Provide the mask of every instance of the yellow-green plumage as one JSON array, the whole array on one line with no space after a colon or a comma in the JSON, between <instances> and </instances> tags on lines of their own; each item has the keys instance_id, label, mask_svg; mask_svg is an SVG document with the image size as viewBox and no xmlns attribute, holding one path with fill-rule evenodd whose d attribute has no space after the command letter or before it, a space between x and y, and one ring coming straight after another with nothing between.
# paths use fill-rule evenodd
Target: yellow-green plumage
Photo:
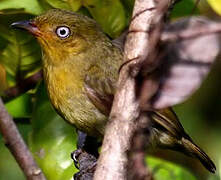
<instances>
[{"instance_id":1,"label":"yellow-green plumage","mask_svg":"<svg viewBox=\"0 0 221 180\"><path fill-rule=\"evenodd\" d=\"M99 137L103 137L104 131L112 101L118 76L118 71L123 61L123 54L121 50L111 42L95 22L95 21L87 17L68 11L55 9L49 11L42 15L37 17L29 23L19 22L14 24L14 26L26 29L36 36L42 48L43 56L43 67L44 77L51 103L60 115L67 121L74 125L78 129L86 133L91 136ZM206 168L212 172L215 172L215 166L208 156L197 146L193 142L189 136L185 132L182 126L173 111L170 108L159 111L153 111L149 113L152 121L152 128L150 128L151 138L151 143L156 146L180 151L197 158L203 163ZM65 38L61 38L56 34L59 27L68 27L70 31L70 35Z\"/></svg>"},{"instance_id":2,"label":"yellow-green plumage","mask_svg":"<svg viewBox=\"0 0 221 180\"><path fill-rule=\"evenodd\" d=\"M37 24L41 24L38 27L40 31L45 32L45 38L41 36L38 38L43 50L43 71L50 99L56 110L69 122L75 125L78 129L83 131L92 136L102 136L104 132L104 129L107 117L101 113L97 109L90 101L87 96L85 91L84 84L86 75L92 78L102 79L107 76L111 81L116 82L118 73L117 72L122 60L122 54L102 32L94 21L81 15L68 12L65 13L65 21L59 17L64 17L63 11L57 10L51 10L50 13L38 17L33 21ZM72 34L67 40L59 39L54 32L57 26L60 26L63 25L70 27Z\"/></svg>"}]
</instances>

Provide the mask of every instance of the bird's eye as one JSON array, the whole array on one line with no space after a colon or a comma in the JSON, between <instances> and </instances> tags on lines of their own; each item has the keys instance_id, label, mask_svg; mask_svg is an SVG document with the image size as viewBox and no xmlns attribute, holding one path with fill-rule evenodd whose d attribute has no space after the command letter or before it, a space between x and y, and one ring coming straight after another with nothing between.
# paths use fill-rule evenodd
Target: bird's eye
<instances>
[{"instance_id":1,"label":"bird's eye","mask_svg":"<svg viewBox=\"0 0 221 180\"><path fill-rule=\"evenodd\" d=\"M69 37L70 33L70 29L68 27L64 26L61 26L57 28L56 31L57 36L64 39L68 37Z\"/></svg>"}]
</instances>

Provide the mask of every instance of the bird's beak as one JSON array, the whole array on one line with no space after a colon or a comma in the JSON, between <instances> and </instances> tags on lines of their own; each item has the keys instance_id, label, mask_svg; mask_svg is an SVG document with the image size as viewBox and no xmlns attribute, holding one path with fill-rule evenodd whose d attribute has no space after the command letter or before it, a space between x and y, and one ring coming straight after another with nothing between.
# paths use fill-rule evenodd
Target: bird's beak
<instances>
[{"instance_id":1,"label":"bird's beak","mask_svg":"<svg viewBox=\"0 0 221 180\"><path fill-rule=\"evenodd\" d=\"M19 22L15 22L11 24L11 27L15 28L22 29L26 30L33 34L33 35L38 36L40 35L40 31L36 25L31 21L17 21Z\"/></svg>"}]
</instances>

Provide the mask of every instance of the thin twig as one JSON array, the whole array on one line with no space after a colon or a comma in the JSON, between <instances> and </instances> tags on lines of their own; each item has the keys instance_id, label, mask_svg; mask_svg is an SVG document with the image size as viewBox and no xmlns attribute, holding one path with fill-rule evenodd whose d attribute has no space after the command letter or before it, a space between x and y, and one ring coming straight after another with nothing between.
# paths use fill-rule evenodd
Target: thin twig
<instances>
[{"instance_id":1,"label":"thin twig","mask_svg":"<svg viewBox=\"0 0 221 180\"><path fill-rule=\"evenodd\" d=\"M19 82L13 87L11 87L7 89L3 92L4 96L3 98L4 102L10 101L11 99L15 98L24 93L28 91L29 90L33 89L36 85L42 78L42 71L40 71L27 78Z\"/></svg>"},{"instance_id":2,"label":"thin twig","mask_svg":"<svg viewBox=\"0 0 221 180\"><path fill-rule=\"evenodd\" d=\"M13 121L12 117L10 116L5 108L5 107L1 98L0 99L0 130L5 142L5 144L11 152L16 160L23 171L25 175L28 180L44 180L46 179L43 174L41 170L37 165L34 160L33 157L28 149L19 132L16 126Z\"/></svg>"},{"instance_id":3,"label":"thin twig","mask_svg":"<svg viewBox=\"0 0 221 180\"><path fill-rule=\"evenodd\" d=\"M155 21L154 18L159 18L156 16L156 7L162 2L169 7L167 0L157 3L153 0L145 1L147 0L136 0L133 12L132 20L126 42L125 47L125 51L124 62L131 61L122 67L119 77L118 85L108 123L106 129L101 152L98 162L97 169L94 176L94 180L122 180L126 179L127 168L128 162L127 153L130 149L131 144L131 140L137 128L138 119L140 115L139 101L136 95L136 77L138 74L140 69L140 65L147 60L150 55L149 54L156 44L151 44L150 38L150 34L152 26ZM158 21L162 21L163 14ZM151 63L149 63L150 67Z\"/></svg>"},{"instance_id":4,"label":"thin twig","mask_svg":"<svg viewBox=\"0 0 221 180\"><path fill-rule=\"evenodd\" d=\"M193 9L192 9L190 14L192 14L192 15L196 12L197 8L198 4L199 6L200 0L196 0L196 3L194 5Z\"/></svg>"}]
</instances>

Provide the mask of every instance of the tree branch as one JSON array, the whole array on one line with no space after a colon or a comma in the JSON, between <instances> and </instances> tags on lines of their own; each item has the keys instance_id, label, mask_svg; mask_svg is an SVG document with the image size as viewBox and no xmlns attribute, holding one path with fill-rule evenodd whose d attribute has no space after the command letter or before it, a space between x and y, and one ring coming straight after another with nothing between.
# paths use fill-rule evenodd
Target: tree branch
<instances>
[{"instance_id":1,"label":"tree branch","mask_svg":"<svg viewBox=\"0 0 221 180\"><path fill-rule=\"evenodd\" d=\"M13 121L12 117L8 114L7 110L6 110L1 98L0 99L0 130L5 142L5 144L9 149L15 158L25 175L28 180L44 180L46 179L43 174L41 170L37 165L34 160L31 154L21 136L16 126Z\"/></svg>"},{"instance_id":2,"label":"tree branch","mask_svg":"<svg viewBox=\"0 0 221 180\"><path fill-rule=\"evenodd\" d=\"M160 28L165 11L157 11L157 8L161 9L166 9L170 6L167 0L156 2L153 0L136 0L133 12L132 20L130 26L124 50L125 54L124 58L124 62L128 62L123 66L119 75L118 85L108 123L106 129L101 151L94 177L95 180L114 180L112 179L122 180L126 179L127 167L128 163L127 152L130 150L132 137L138 128L138 121L140 114L139 101L136 94L137 90L136 83L137 85L136 78L140 70L142 64L146 61L151 66L154 62L153 56L149 53L153 53L160 38L159 34L161 29L155 28L157 32L155 34L154 38L151 39L150 35L153 31L152 26L159 22ZM153 90L149 89L149 94Z\"/></svg>"}]
</instances>

